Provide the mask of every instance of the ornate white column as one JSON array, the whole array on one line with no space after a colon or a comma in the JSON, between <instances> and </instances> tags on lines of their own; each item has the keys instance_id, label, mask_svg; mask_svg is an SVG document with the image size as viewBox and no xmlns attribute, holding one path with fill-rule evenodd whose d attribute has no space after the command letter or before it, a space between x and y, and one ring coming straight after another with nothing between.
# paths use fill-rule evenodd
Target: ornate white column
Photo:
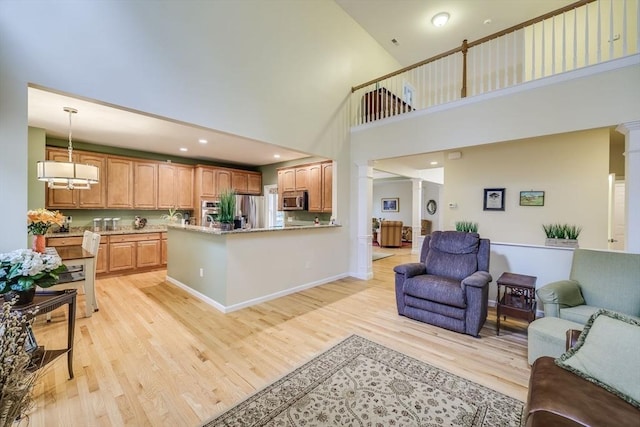
<instances>
[{"instance_id":1,"label":"ornate white column","mask_svg":"<svg viewBox=\"0 0 640 427\"><path fill-rule=\"evenodd\" d=\"M621 124L615 130L625 135L625 150L624 154L625 158L625 250L634 253L640 253L640 121L634 121Z\"/></svg>"},{"instance_id":2,"label":"ornate white column","mask_svg":"<svg viewBox=\"0 0 640 427\"><path fill-rule=\"evenodd\" d=\"M420 240L419 238L421 230L421 225L420 221L422 217L421 215L422 199L422 179L416 178L412 178L412 194L413 198L412 215L412 253L417 255L420 251Z\"/></svg>"},{"instance_id":3,"label":"ornate white column","mask_svg":"<svg viewBox=\"0 0 640 427\"><path fill-rule=\"evenodd\" d=\"M357 186L357 245L356 278L367 280L373 278L372 261L372 197L373 175L373 168L367 164L357 164L358 177Z\"/></svg>"}]
</instances>

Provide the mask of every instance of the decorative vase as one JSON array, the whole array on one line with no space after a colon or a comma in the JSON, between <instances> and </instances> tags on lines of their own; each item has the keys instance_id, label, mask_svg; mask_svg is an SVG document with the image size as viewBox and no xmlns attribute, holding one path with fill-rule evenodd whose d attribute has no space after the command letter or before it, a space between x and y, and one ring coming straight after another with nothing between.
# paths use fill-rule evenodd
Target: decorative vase
<instances>
[{"instance_id":1,"label":"decorative vase","mask_svg":"<svg viewBox=\"0 0 640 427\"><path fill-rule=\"evenodd\" d=\"M220 226L221 231L232 231L234 228L234 224L232 223L221 223Z\"/></svg>"},{"instance_id":2,"label":"decorative vase","mask_svg":"<svg viewBox=\"0 0 640 427\"><path fill-rule=\"evenodd\" d=\"M4 300L7 301L11 301L17 295L17 300L13 307L28 305L33 302L37 288L33 287L25 291L11 291L3 294Z\"/></svg>"},{"instance_id":3,"label":"decorative vase","mask_svg":"<svg viewBox=\"0 0 640 427\"><path fill-rule=\"evenodd\" d=\"M40 253L44 253L45 251L46 244L46 240L44 235L34 235L33 244L33 250Z\"/></svg>"}]
</instances>

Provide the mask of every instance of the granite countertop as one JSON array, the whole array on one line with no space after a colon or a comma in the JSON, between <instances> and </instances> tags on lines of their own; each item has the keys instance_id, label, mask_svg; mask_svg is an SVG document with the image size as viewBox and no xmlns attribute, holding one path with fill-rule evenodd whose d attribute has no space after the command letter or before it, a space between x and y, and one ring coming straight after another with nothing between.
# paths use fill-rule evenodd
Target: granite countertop
<instances>
[{"instance_id":1,"label":"granite countertop","mask_svg":"<svg viewBox=\"0 0 640 427\"><path fill-rule=\"evenodd\" d=\"M329 224L323 225L299 225L283 227L263 228L237 229L230 231L223 231L217 228L189 225L167 224L167 228L171 228L180 229L216 235L241 234L267 232L278 232L304 230L334 228L342 227L339 225L333 225Z\"/></svg>"},{"instance_id":2,"label":"granite countertop","mask_svg":"<svg viewBox=\"0 0 640 427\"><path fill-rule=\"evenodd\" d=\"M168 229L166 225L148 225L141 229L136 229L129 226L125 226L119 227L117 230L101 231L96 232L101 235L109 235L132 234L151 233L164 232ZM45 235L48 237L82 237L86 229L92 231L92 227L71 227L69 232L49 232Z\"/></svg>"}]
</instances>

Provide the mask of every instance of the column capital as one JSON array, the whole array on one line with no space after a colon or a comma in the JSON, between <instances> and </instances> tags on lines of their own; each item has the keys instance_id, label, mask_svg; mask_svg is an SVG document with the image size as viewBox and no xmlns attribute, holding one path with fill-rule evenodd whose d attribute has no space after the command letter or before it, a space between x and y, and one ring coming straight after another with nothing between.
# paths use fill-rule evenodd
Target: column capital
<instances>
[{"instance_id":1,"label":"column capital","mask_svg":"<svg viewBox=\"0 0 640 427\"><path fill-rule=\"evenodd\" d=\"M640 120L636 121L635 121L623 123L617 126L615 130L620 133L627 135L632 131L640 131Z\"/></svg>"}]
</instances>

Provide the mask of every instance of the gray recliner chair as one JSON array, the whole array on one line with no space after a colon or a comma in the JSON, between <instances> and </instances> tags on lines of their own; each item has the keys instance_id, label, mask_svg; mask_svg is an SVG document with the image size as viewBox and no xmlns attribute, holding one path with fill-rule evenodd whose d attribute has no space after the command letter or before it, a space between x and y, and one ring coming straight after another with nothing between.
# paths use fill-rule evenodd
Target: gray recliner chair
<instances>
[{"instance_id":1,"label":"gray recliner chair","mask_svg":"<svg viewBox=\"0 0 640 427\"><path fill-rule=\"evenodd\" d=\"M398 313L404 316L451 330L477 337L487 317L488 297L488 288L492 278L489 273L490 241L486 239L481 239L477 233L472 233L453 231L436 231L425 237L423 244L419 263L402 264L395 267L395 288Z\"/></svg>"}]
</instances>

